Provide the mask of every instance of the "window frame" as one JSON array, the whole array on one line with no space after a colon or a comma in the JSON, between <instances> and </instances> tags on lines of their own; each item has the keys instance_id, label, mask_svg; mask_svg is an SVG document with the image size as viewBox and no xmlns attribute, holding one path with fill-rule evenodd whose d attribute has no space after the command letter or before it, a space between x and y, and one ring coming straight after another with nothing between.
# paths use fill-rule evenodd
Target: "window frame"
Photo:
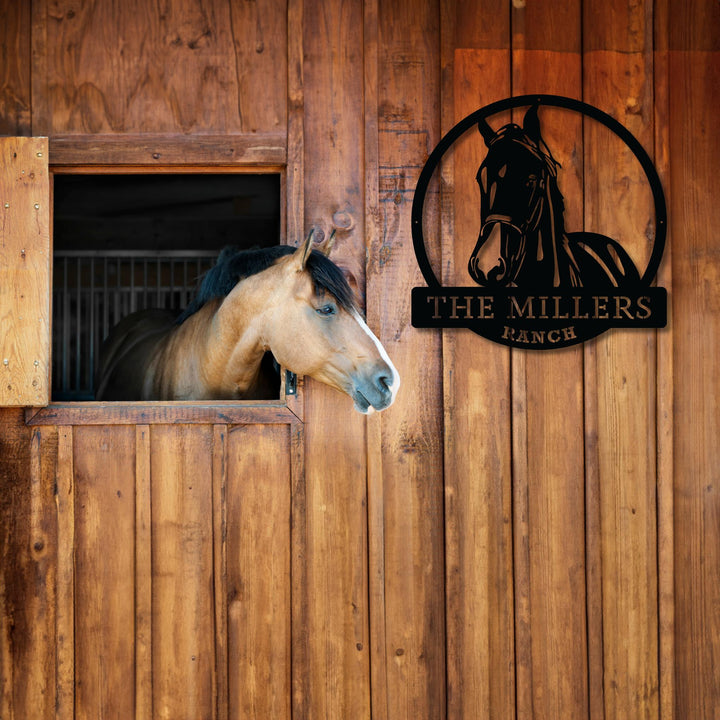
<instances>
[{"instance_id":1,"label":"window frame","mask_svg":"<svg viewBox=\"0 0 720 720\"><path fill-rule=\"evenodd\" d=\"M205 139L205 162L174 162L173 158L187 157L179 149L191 147L191 140L159 142L165 150L151 153L152 163L134 161L138 151L131 139L113 140L109 157L116 159L123 146L129 149L130 162L104 162L103 143L84 145L84 140L62 138L50 144L50 161L48 166L50 213L49 257L51 279L53 268L53 188L55 175L80 174L104 175L109 174L276 174L280 176L280 244L286 244L295 233L287 230L294 212L291 202L297 204L298 193L288 186L292 173L288 172L285 154L278 149L279 141L275 133L265 137L259 134L251 142L244 138L244 143L233 143L242 146L241 161L228 163L226 159L228 139L224 138L214 146ZM49 403L45 406L25 408L25 420L27 425L95 425L116 424L275 423L302 422L304 418L304 382L282 368L279 398L264 401L248 400L203 402L183 401L105 402L101 401L52 402L51 391L52 284L50 279L50 300L48 368ZM253 153L253 147L258 147L260 151ZM171 161L162 162L164 156Z\"/></svg>"}]
</instances>

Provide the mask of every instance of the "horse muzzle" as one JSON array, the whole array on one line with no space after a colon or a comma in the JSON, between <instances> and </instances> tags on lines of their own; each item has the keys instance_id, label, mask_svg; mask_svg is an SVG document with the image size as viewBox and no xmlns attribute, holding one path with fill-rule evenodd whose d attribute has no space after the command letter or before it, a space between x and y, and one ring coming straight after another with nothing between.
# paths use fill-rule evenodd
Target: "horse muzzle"
<instances>
[{"instance_id":1,"label":"horse muzzle","mask_svg":"<svg viewBox=\"0 0 720 720\"><path fill-rule=\"evenodd\" d=\"M524 247L522 230L511 222L509 216L495 214L488 217L481 230L478 242L468 264L468 270L472 278L482 286L501 287L511 285L514 281L522 261L522 251Z\"/></svg>"},{"instance_id":2,"label":"horse muzzle","mask_svg":"<svg viewBox=\"0 0 720 720\"><path fill-rule=\"evenodd\" d=\"M350 393L356 409L360 412L367 414L386 409L394 402L400 382L398 373L393 366L384 363L379 367L375 368L371 373L357 377L353 381L352 389Z\"/></svg>"}]
</instances>

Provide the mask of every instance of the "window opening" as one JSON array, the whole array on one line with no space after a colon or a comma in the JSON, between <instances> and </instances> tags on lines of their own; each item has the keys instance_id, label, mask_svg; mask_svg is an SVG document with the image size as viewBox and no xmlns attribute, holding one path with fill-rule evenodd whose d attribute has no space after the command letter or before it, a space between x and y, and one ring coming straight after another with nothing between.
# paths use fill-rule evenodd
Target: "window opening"
<instances>
[{"instance_id":1,"label":"window opening","mask_svg":"<svg viewBox=\"0 0 720 720\"><path fill-rule=\"evenodd\" d=\"M181 312L195 293L198 280L213 264L221 249L229 244L245 248L277 245L280 240L280 175L276 174L134 174L120 175L54 174L53 181L54 202L53 237L54 259L53 284L52 400L57 402L94 400L93 378L102 342L115 323L136 310L159 308ZM280 381L278 376L277 392L272 399L279 397Z\"/></svg>"}]
</instances>

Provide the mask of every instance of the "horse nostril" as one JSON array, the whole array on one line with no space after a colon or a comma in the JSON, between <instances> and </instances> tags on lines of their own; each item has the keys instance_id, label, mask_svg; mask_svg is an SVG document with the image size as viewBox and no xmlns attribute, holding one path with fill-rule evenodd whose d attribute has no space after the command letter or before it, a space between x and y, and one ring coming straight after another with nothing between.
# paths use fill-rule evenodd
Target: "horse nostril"
<instances>
[{"instance_id":1,"label":"horse nostril","mask_svg":"<svg viewBox=\"0 0 720 720\"><path fill-rule=\"evenodd\" d=\"M390 388L393 382L393 376L383 372L376 377L376 384L377 386L383 394L390 392Z\"/></svg>"}]
</instances>

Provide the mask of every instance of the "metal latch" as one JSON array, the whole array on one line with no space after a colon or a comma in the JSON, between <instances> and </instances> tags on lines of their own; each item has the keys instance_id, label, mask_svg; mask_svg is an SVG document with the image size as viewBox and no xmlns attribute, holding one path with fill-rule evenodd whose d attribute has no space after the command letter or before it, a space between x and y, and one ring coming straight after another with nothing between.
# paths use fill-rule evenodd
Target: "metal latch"
<instances>
[{"instance_id":1,"label":"metal latch","mask_svg":"<svg viewBox=\"0 0 720 720\"><path fill-rule=\"evenodd\" d=\"M285 370L285 396L296 395L297 391L297 375L289 370Z\"/></svg>"}]
</instances>

